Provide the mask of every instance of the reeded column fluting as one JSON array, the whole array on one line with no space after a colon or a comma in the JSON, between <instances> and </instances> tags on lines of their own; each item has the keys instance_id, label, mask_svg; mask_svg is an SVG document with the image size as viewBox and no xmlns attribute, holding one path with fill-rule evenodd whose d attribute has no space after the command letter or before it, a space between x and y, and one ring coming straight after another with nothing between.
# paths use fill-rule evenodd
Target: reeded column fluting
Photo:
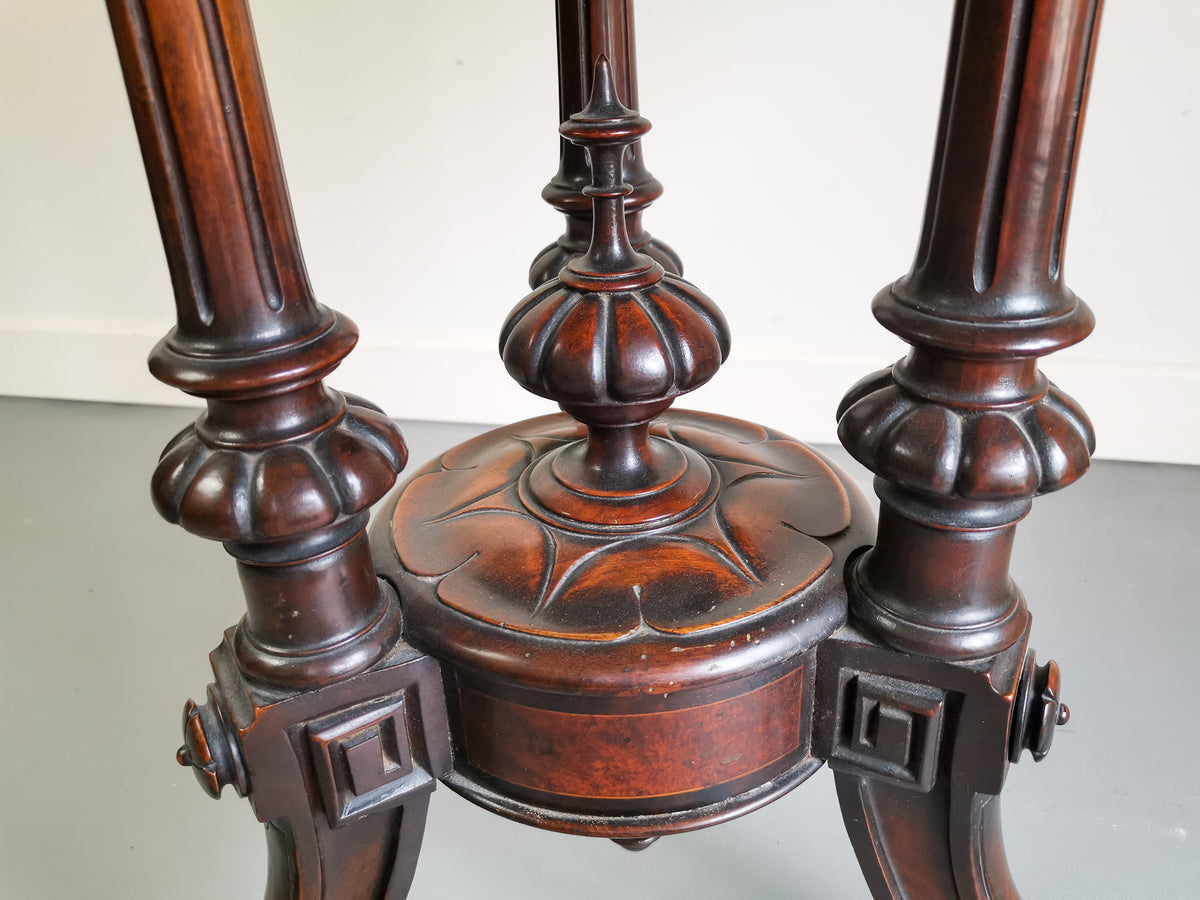
<instances>
[{"instance_id":1,"label":"reeded column fluting","mask_svg":"<svg viewBox=\"0 0 1200 900\"><path fill-rule=\"evenodd\" d=\"M248 10L244 0L109 0L108 4L175 294L177 324L151 353L150 369L161 381L207 400L207 411L165 449L153 482L155 504L166 518L201 536L222 542L238 562L249 612L238 630L239 661L249 675L275 684L304 687L335 680L372 664L399 638L398 608L376 582L364 532L369 507L391 487L407 456L397 427L372 406L331 391L323 383L358 340L355 324L317 302L310 287L295 227Z\"/></svg>"}]
</instances>

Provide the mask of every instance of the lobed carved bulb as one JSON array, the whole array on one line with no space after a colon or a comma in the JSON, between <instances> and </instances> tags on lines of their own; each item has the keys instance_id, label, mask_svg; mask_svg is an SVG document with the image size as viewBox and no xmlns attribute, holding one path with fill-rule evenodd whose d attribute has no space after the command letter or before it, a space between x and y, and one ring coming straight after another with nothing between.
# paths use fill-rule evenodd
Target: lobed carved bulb
<instances>
[{"instance_id":1,"label":"lobed carved bulb","mask_svg":"<svg viewBox=\"0 0 1200 900\"><path fill-rule=\"evenodd\" d=\"M224 542L262 542L297 536L331 525L340 519L364 512L390 489L407 460L407 448L397 425L379 410L357 397L346 401L343 412L324 428L259 450L242 446L223 446L206 441L194 424L179 434L164 451L152 482L153 497L161 516L195 534Z\"/></svg>"},{"instance_id":2,"label":"lobed carved bulb","mask_svg":"<svg viewBox=\"0 0 1200 900\"><path fill-rule=\"evenodd\" d=\"M850 390L838 411L838 437L853 457L885 480L925 493L979 500L1011 500L1054 491L1075 481L1086 469L1095 445L1093 427L1080 406L1049 382L1039 398L1011 409L970 409L917 397L896 383L891 368L869 375Z\"/></svg>"},{"instance_id":3,"label":"lobed carved bulb","mask_svg":"<svg viewBox=\"0 0 1200 900\"><path fill-rule=\"evenodd\" d=\"M529 295L509 316L501 335L501 353L508 371L526 390L561 403L594 406L650 403L670 399L701 386L713 376L729 353L729 331L721 312L706 295L684 280L665 274L653 286L616 294L574 290L555 280Z\"/></svg>"}]
</instances>

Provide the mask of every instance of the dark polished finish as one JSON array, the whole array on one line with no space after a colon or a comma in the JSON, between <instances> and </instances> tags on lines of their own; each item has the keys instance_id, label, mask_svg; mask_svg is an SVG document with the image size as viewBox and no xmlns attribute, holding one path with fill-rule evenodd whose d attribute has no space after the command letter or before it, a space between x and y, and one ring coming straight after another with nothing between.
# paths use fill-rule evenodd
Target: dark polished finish
<instances>
[{"instance_id":1,"label":"dark polished finish","mask_svg":"<svg viewBox=\"0 0 1200 900\"><path fill-rule=\"evenodd\" d=\"M596 61L603 55L610 63L617 95L633 108L638 107L632 0L556 0L559 88L559 122L565 121L584 108L592 92L591 76ZM529 286L535 289L556 276L565 264L588 249L592 230L592 205L584 190L592 178L584 148L564 137L560 141L560 168L542 192L543 198L566 216L565 234L538 253L529 271ZM655 259L669 274L682 275L682 263L675 251L649 234L642 225L642 211L663 193L662 185L645 167L640 140L628 146L624 164L625 178L632 188L625 205L626 227L634 248Z\"/></svg>"},{"instance_id":2,"label":"dark polished finish","mask_svg":"<svg viewBox=\"0 0 1200 900\"><path fill-rule=\"evenodd\" d=\"M626 232L624 159L650 123L619 102L611 69L601 56L588 105L562 125L562 134L588 151L594 179L584 192L595 204L590 247L515 307L501 331L501 353L509 373L527 389L558 402L577 422L561 414L518 423L469 441L415 474L381 523L394 547L379 533L380 566L404 598L408 637L444 663L454 748L452 787L487 808L540 827L621 839L624 846L643 846L656 836L699 827L748 811L796 785L821 765L810 747L815 648L846 617L842 571L851 553L867 544L871 522L864 502L847 479L805 446L759 425L707 414L667 411L673 399L711 379L729 351L728 329L720 312L706 295L633 247Z\"/></svg>"},{"instance_id":3,"label":"dark polished finish","mask_svg":"<svg viewBox=\"0 0 1200 900\"><path fill-rule=\"evenodd\" d=\"M880 323L913 345L908 357L852 387L839 412L839 436L853 456L874 471L881 508L876 546L856 560L848 576L852 622L864 631L835 636L822 651L822 672L838 681L828 685L829 746L846 824L873 893L880 897L1016 897L1003 851L998 797L1008 765L1027 748L1040 760L1068 710L1061 704L1056 663L1038 667L1025 649L1031 623L1026 604L1007 571L1015 529L1037 495L1067 486L1086 471L1095 441L1082 409L1037 371L1037 358L1082 340L1094 326L1091 312L1064 284L1062 266L1069 203L1100 9L1099 0L1008 0L986 4L961 0L957 5L934 165L921 243L911 272L876 296L873 310ZM866 639L899 652L886 655L860 644Z\"/></svg>"},{"instance_id":4,"label":"dark polished finish","mask_svg":"<svg viewBox=\"0 0 1200 900\"><path fill-rule=\"evenodd\" d=\"M407 892L420 843L428 795L448 763L447 727L437 663L402 644L399 605L390 588L376 578L365 530L370 506L392 486L408 455L396 425L367 402L343 396L323 384L358 339L354 323L317 303L307 282L245 0L110 0L109 9L175 291L178 324L151 354L150 367L160 380L207 400L206 413L167 446L154 477L153 496L160 513L194 533L221 542L237 562L248 612L211 657L216 678L204 705L186 704L180 763L193 767L203 787L215 798L227 783L250 800L267 829L270 856L268 897L401 897Z\"/></svg>"},{"instance_id":5,"label":"dark polished finish","mask_svg":"<svg viewBox=\"0 0 1200 900\"><path fill-rule=\"evenodd\" d=\"M797 785L829 760L849 834L873 894L898 898L1015 898L1001 835L998 798L1009 767L1027 750L1040 761L1067 715L1057 666L1029 650L1030 613L1007 571L1015 528L1037 495L1068 485L1086 471L1094 441L1085 413L1038 372L1037 359L1087 336L1092 314L1062 282L1063 242L1099 12L1099 0L958 0L924 231L912 271L875 298L876 318L913 347L907 358L853 386L837 415L843 444L874 472L882 507L876 538L865 502L845 476L810 449L768 427L669 407L714 376L730 352L729 326L714 302L679 274L678 258L641 229L640 212L662 189L642 165L635 79L629 0L559 0L562 168L543 195L567 215L568 232L537 258L528 294L504 321L499 352L515 381L565 411L499 428L445 452L393 492L368 543L366 517L407 461L402 436L378 409L323 385L357 339L352 323L315 302L304 272L245 0L108 0L176 295L178 325L151 355L156 376L207 401L205 414L167 446L154 479L154 501L166 518L226 546L241 574L248 612L211 656L215 679L204 704L187 703L180 757L212 797L231 784L268 827L268 898L403 898L413 878L429 796L438 777L484 808L546 829L611 838L629 850L750 811Z\"/></svg>"},{"instance_id":6,"label":"dark polished finish","mask_svg":"<svg viewBox=\"0 0 1200 900\"><path fill-rule=\"evenodd\" d=\"M895 648L978 659L1012 644L1028 627L1025 603L1007 577L1014 525L1029 511L1033 496L1067 486L1085 471L1095 442L1090 424L1078 405L1039 374L1037 358L1081 340L1094 326L1091 312L1062 281L1062 258L1069 199L1098 9L1095 0L1011 1L992 4L959 2L925 225L913 270L874 298L878 321L914 346L905 360L856 384L839 409L839 436L853 456L876 473L882 504L879 541L856 569L855 612Z\"/></svg>"}]
</instances>

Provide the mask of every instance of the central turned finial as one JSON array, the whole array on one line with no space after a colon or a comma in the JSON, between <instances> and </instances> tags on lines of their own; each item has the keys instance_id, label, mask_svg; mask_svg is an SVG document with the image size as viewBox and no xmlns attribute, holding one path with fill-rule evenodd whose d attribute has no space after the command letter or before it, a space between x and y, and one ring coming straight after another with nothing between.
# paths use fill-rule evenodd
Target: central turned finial
<instances>
[{"instance_id":1,"label":"central turned finial","mask_svg":"<svg viewBox=\"0 0 1200 900\"><path fill-rule=\"evenodd\" d=\"M632 247L626 229L624 202L632 187L623 181L623 163L628 147L649 130L651 124L618 100L607 58L597 60L590 103L561 126L561 135L586 149L592 170L592 185L584 190L593 200L593 233L588 251L565 266L556 277L525 298L509 316L501 333L501 353L509 373L527 390L558 402L565 411L588 427L588 436L543 459L528 474L527 497L533 509L570 522L593 526L655 528L694 509L711 492L711 468L696 454L668 440L650 436L650 422L670 406L675 397L701 386L714 375L729 351L728 326L709 297Z\"/></svg>"}]
</instances>

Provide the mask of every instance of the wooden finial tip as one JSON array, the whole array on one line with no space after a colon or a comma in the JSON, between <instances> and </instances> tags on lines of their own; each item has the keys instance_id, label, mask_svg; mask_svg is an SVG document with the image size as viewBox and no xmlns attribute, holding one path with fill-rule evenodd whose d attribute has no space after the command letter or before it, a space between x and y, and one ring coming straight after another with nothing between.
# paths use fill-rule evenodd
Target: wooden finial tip
<instances>
[{"instance_id":1,"label":"wooden finial tip","mask_svg":"<svg viewBox=\"0 0 1200 900\"><path fill-rule=\"evenodd\" d=\"M566 138L577 144L612 143L632 143L651 129L651 123L636 111L625 106L619 97L611 67L603 53L595 62L590 99L585 108L573 115L560 127L560 133Z\"/></svg>"},{"instance_id":2,"label":"wooden finial tip","mask_svg":"<svg viewBox=\"0 0 1200 900\"><path fill-rule=\"evenodd\" d=\"M594 66L591 94L587 105L582 112L584 116L592 118L605 118L622 117L633 113L624 106L618 96L611 66L606 55L602 54L597 59Z\"/></svg>"}]
</instances>

